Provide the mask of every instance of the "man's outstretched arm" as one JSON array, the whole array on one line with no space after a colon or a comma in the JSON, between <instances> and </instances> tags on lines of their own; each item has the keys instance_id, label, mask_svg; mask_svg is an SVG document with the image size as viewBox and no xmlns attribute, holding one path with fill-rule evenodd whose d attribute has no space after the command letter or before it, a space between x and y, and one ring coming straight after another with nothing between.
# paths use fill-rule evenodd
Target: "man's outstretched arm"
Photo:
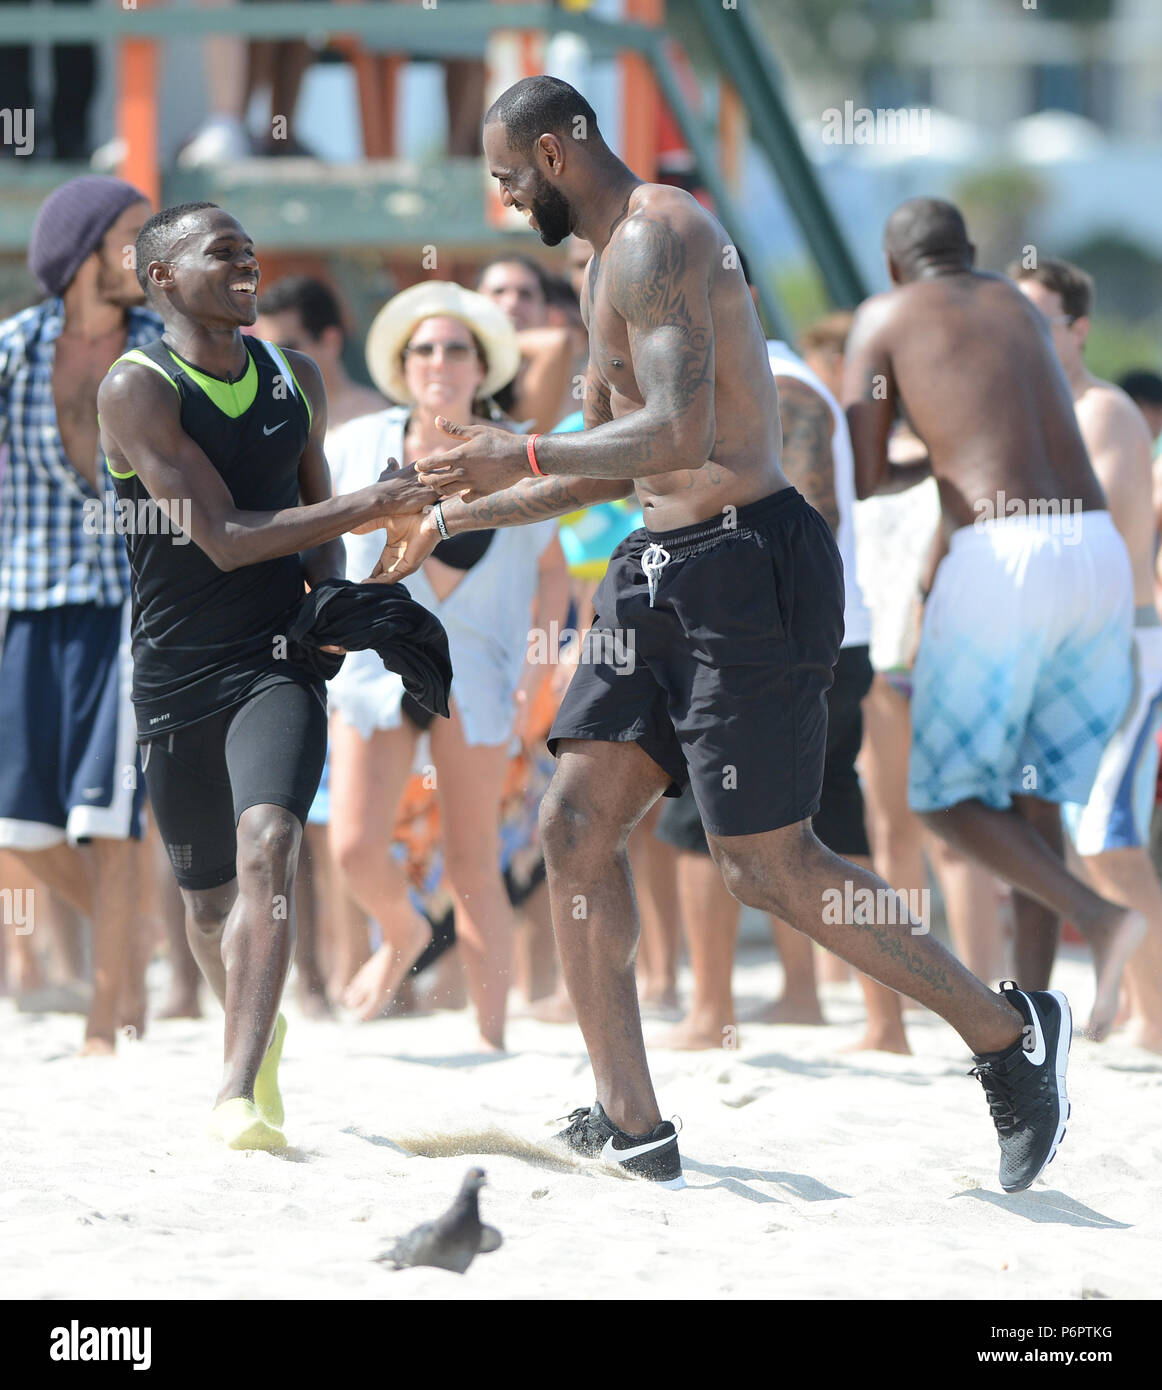
<instances>
[{"instance_id":1,"label":"man's outstretched arm","mask_svg":"<svg viewBox=\"0 0 1162 1390\"><path fill-rule=\"evenodd\" d=\"M528 524L557 517L594 505L631 495L632 483L628 480L561 477L529 478L510 488L467 503L455 496L443 500L441 511L449 535L467 531ZM387 543L370 578L395 583L411 574L429 557L442 537L430 507L421 514L384 518Z\"/></svg>"},{"instance_id":2,"label":"man's outstretched arm","mask_svg":"<svg viewBox=\"0 0 1162 1390\"><path fill-rule=\"evenodd\" d=\"M171 385L151 370L128 362L117 366L103 379L98 395L102 448L116 473L136 472L151 497L168 513L172 502L187 502L190 538L223 571L315 548L374 517L416 511L435 499L433 491L419 482L411 468L396 471L361 491L309 505L262 512L238 510L224 480L204 453L181 428L178 398Z\"/></svg>"},{"instance_id":3,"label":"man's outstretched arm","mask_svg":"<svg viewBox=\"0 0 1162 1390\"><path fill-rule=\"evenodd\" d=\"M581 433L544 436L536 444L537 463L544 475L628 479L702 467L712 455L715 436L714 384L715 354L708 284L719 250L712 226L695 204L664 216L641 216L619 233L617 244L606 249L602 272L602 293L625 322L629 346L625 371L633 375L643 406L614 420L611 412ZM531 469L525 455L528 439L481 425L458 426L441 421L441 429L462 443L446 452L417 461L417 471L445 495L467 494L469 501L511 486Z\"/></svg>"}]
</instances>

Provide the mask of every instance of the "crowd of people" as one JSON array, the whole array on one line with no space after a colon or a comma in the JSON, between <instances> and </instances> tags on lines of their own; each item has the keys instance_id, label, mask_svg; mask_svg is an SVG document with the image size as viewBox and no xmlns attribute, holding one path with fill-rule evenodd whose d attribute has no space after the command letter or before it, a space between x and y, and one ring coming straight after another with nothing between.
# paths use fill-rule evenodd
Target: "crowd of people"
<instances>
[{"instance_id":1,"label":"crowd of people","mask_svg":"<svg viewBox=\"0 0 1162 1390\"><path fill-rule=\"evenodd\" d=\"M118 1032L146 1030L145 966L164 953L171 989L161 1016L198 1016L203 975L225 1002L229 959L250 961L222 875L189 808L147 806L168 761L188 780L210 753L175 728L167 746L137 728L154 766L142 775L129 702L129 571L123 535L88 523L87 502L143 487L143 464L98 445L97 390L114 361L148 367L161 402L176 388L186 433L240 419L268 377L295 396L303 462L299 493L306 584L402 577L411 598L441 621L453 674L448 718L424 705L372 649L350 650L326 688L326 760L318 790L274 792L270 765L248 767L254 797L239 803L239 759L277 761L280 738L315 748L311 686L272 687L225 739L222 770L203 764L205 808L232 783L240 885L247 855L287 867L299 1005L316 1019L347 1010L365 1022L422 1007L471 1007L480 1049L503 1050L510 998L536 1018L568 1024L578 1003L559 969L538 816L560 741L585 737L584 724L550 731L571 676L595 680L582 634L617 626L594 603L611 557L644 524L636 498L619 494L519 526L481 511L462 529L437 506L394 524L384 479L409 487L480 426L549 441L586 427L592 247L574 235L556 265L502 251L470 287L426 278L395 295L378 313L363 345L370 387L348 375L344 310L330 285L303 275L260 286L254 255L206 204L152 218L143 196L119 180L88 176L61 187L41 208L28 259L47 297L0 325L0 438L7 452L0 502L0 608L7 618L0 672L0 879L36 899L35 932L2 931L0 970L22 1007L85 1010L87 1051L112 1053ZM1095 958L1094 1038L1125 1024L1143 1047L1162 1052L1162 890L1151 838L1162 702L1155 442L1162 426L1162 380L1143 370L1117 386L1094 377L1084 359L1095 289L1082 269L1050 257L995 277L971 275L972 249L955 208L921 198L894 213L884 236L892 290L765 348L778 398L782 471L830 531L844 567L843 641L828 680L822 794L811 820L820 843L859 871L846 885L888 884L922 936L936 885L954 954L980 979L1047 991L1063 923L1078 931ZM735 1045L732 975L741 903L757 901L721 844L732 835L697 784L656 800L626 835L641 924L636 983L643 1011L671 1021L654 1045L689 1049ZM220 237L228 282L195 293L257 300L242 369L191 366L201 341L167 336L121 248L197 226ZM766 1023L825 1024L817 981L858 980L867 1008L862 1048L909 1052L905 996L827 951L827 891L811 907L778 884L763 901L784 973L784 993L753 1015ZM280 1032L234 1064L261 1103L263 1061L282 1046ZM651 610L670 554L653 533L643 565ZM262 801L305 823L297 865L280 818L252 821ZM253 536L217 567L277 563ZM330 491L347 506L345 549L330 538L328 470ZM101 438L124 440L127 416L112 392ZM645 707L638 742L666 772L672 751L652 738ZM633 640L609 684L633 701ZM954 455L981 487L955 486L934 464ZM781 591L769 609L772 631L792 621ZM692 991L681 999L678 966L686 950Z\"/></svg>"}]
</instances>

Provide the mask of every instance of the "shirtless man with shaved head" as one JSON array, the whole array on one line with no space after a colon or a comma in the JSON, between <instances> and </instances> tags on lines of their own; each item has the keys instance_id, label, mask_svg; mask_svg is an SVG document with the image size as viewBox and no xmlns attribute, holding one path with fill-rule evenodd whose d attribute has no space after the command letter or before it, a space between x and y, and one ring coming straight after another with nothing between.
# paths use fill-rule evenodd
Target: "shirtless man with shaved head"
<instances>
[{"instance_id":1,"label":"shirtless man with shaved head","mask_svg":"<svg viewBox=\"0 0 1162 1390\"><path fill-rule=\"evenodd\" d=\"M1007 277L974 270L974 252L958 209L940 200L919 197L902 204L888 220L883 244L894 289L867 301L856 314L847 346L845 393L860 496L931 472L938 480L947 548L928 599L914 675L909 803L954 848L979 860L1016 889L1017 973L1037 989L1047 986L1059 916L1076 923L1094 950L1097 978L1090 1030L1100 1036L1112 1023L1123 969L1146 929L1143 917L1095 893L1065 869L1060 804L1087 801L1102 753L1130 701L1133 592L1130 560L1079 432L1068 381L1057 359L1046 319ZM928 449L927 461L901 469L889 464L886 444L899 408Z\"/></svg>"},{"instance_id":2,"label":"shirtless man with shaved head","mask_svg":"<svg viewBox=\"0 0 1162 1390\"><path fill-rule=\"evenodd\" d=\"M640 181L606 146L590 104L564 81L534 76L508 89L485 116L484 148L505 205L519 208L549 246L574 233L594 247L581 298L592 345L582 433L521 437L484 426L447 427L460 446L416 466L444 498L427 516L391 522L380 572L389 581L411 571L445 532L526 522L635 492L647 522L615 551L598 594L590 654L582 659L549 738L559 764L540 813L559 956L595 1072L597 1101L574 1112L562 1138L573 1149L674 1187L682 1183L676 1131L658 1111L643 1044L633 965L638 929L625 840L651 804L690 782L715 860L732 892L744 902L777 915L888 986L922 1001L946 1018L972 1048L997 1121L1005 1188L1027 1187L1049 1161L1064 1130L1069 1007L1059 994L992 993L905 914L828 910L847 885L865 901L898 902L882 880L828 851L813 834L826 750L826 700L843 633L843 568L829 526L782 474L777 394L761 326L733 248L721 225L684 191ZM617 664L618 637L634 639L634 669Z\"/></svg>"}]
</instances>

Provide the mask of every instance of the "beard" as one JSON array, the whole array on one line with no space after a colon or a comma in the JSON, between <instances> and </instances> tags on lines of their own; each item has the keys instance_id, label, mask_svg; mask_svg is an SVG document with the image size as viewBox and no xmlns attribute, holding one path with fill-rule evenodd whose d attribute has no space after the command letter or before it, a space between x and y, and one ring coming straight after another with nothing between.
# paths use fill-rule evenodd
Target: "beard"
<instances>
[{"instance_id":1,"label":"beard","mask_svg":"<svg viewBox=\"0 0 1162 1390\"><path fill-rule=\"evenodd\" d=\"M530 204L530 209L538 225L540 238L546 246L557 246L572 232L572 210L569 201L542 175L538 174L535 197Z\"/></svg>"},{"instance_id":2,"label":"beard","mask_svg":"<svg viewBox=\"0 0 1162 1390\"><path fill-rule=\"evenodd\" d=\"M133 307L145 303L146 296L139 283L134 272L124 268L116 256L111 256L101 253L99 257L96 290L97 296L102 302L120 307Z\"/></svg>"}]
</instances>

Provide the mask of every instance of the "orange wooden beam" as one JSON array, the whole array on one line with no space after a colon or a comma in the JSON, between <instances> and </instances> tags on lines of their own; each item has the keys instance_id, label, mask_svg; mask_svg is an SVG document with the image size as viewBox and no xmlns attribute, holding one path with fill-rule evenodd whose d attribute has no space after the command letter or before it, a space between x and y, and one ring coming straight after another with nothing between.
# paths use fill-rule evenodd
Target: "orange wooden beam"
<instances>
[{"instance_id":1,"label":"orange wooden beam","mask_svg":"<svg viewBox=\"0 0 1162 1390\"><path fill-rule=\"evenodd\" d=\"M743 155L747 126L745 109L734 86L724 79L720 84L718 107L719 145L719 165L730 193L738 194L741 188L743 168Z\"/></svg>"},{"instance_id":2,"label":"orange wooden beam","mask_svg":"<svg viewBox=\"0 0 1162 1390\"><path fill-rule=\"evenodd\" d=\"M620 58L622 102L622 157L629 168L646 181L656 181L658 174L658 124L659 96L655 79L648 63L642 55L626 52ZM624 0L624 19L661 29L665 20L665 0Z\"/></svg>"},{"instance_id":3,"label":"orange wooden beam","mask_svg":"<svg viewBox=\"0 0 1162 1390\"><path fill-rule=\"evenodd\" d=\"M120 176L141 190L156 209L161 205L161 176L159 152L158 85L159 58L157 41L151 38L124 39L117 49L118 85L116 101L116 132L125 144L125 153L120 166ZM150 0L139 0L143 5Z\"/></svg>"}]
</instances>

